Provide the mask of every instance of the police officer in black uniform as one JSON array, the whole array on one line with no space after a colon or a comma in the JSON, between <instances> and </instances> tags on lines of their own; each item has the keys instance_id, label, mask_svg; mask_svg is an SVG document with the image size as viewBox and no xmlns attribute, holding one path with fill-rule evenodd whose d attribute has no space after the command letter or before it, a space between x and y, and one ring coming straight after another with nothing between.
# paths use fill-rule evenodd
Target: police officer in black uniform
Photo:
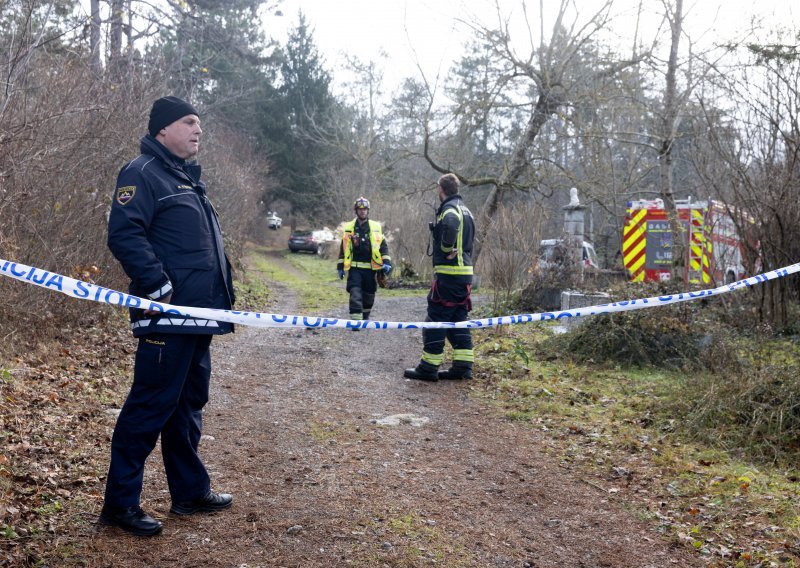
<instances>
[{"instance_id":1,"label":"police officer in black uniform","mask_svg":"<svg viewBox=\"0 0 800 568\"><path fill-rule=\"evenodd\" d=\"M432 256L434 276L428 298L427 321L440 322L457 322L467 320L471 305L471 291L473 271L472 254L475 229L474 218L459 194L459 180L453 173L440 176L437 187L437 194L441 204L436 214L436 223L431 227L433 247ZM465 328L450 328L446 329L423 329L423 353L418 366L404 370L404 377L424 381L436 381L440 379L471 379L474 358L472 340L470 330ZM445 338L449 341L453 349L453 363L451 369L439 370L443 362Z\"/></svg>"},{"instance_id":2,"label":"police officer in black uniform","mask_svg":"<svg viewBox=\"0 0 800 568\"><path fill-rule=\"evenodd\" d=\"M147 134L140 142L141 155L120 169L108 224L108 246L130 278L130 294L162 303L194 307L231 309L234 301L231 267L225 253L218 217L207 197L199 166L193 161L199 150L201 131L199 114L190 103L172 96L155 100L150 115ZM145 461L160 437L163 460L172 502L171 513L181 515L222 510L231 507L233 496L212 491L208 474L198 453L202 424L202 410L208 399L211 370L210 345L213 335L232 332L232 324L161 312L157 309L131 309L131 328L138 341L132 387L119 415L111 442L111 458L100 522L143 537L161 532L163 526L139 507Z\"/></svg>"}]
</instances>

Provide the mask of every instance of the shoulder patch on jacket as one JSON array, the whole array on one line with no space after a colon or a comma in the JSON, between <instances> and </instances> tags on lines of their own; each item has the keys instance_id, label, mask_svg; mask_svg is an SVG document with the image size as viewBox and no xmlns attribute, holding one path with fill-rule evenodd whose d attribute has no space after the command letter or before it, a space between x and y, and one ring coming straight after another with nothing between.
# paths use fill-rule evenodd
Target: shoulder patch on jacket
<instances>
[{"instance_id":1,"label":"shoulder patch on jacket","mask_svg":"<svg viewBox=\"0 0 800 568\"><path fill-rule=\"evenodd\" d=\"M136 186L125 186L121 187L118 187L116 191L116 201L121 205L125 205L133 199L135 195L136 191Z\"/></svg>"}]
</instances>

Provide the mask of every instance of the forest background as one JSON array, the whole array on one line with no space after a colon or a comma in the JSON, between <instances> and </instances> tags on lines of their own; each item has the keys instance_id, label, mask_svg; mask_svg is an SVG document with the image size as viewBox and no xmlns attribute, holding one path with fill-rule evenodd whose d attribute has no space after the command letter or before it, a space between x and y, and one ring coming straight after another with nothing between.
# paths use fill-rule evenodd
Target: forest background
<instances>
[{"instance_id":1,"label":"forest background","mask_svg":"<svg viewBox=\"0 0 800 568\"><path fill-rule=\"evenodd\" d=\"M669 208L677 198L712 198L748 211L757 221L748 263L772 270L798 259L798 148L800 144L798 31L792 22L773 22L770 29L754 27L738 41L698 48L685 30L683 1L643 2L629 20L638 27L644 13L662 16L656 30L642 28L629 48L607 39L616 15L614 2L595 3L593 10L575 12L572 2L561 2L546 20L535 4L520 3L511 17L498 8L491 22L453 18L465 50L445 74L409 76L393 93L384 92L384 71L392 60L384 54L352 54L345 69L330 69L314 43L313 29L302 14L282 44L271 39L264 15L280 14L281 2L250 0L154 3L130 0L78 2L63 0L5 0L0 6L4 87L0 96L0 257L58 272L93 279L109 287L124 286L125 279L105 247L105 221L118 168L136 154L152 100L169 92L190 99L201 109L205 131L201 161L234 258L266 210L279 210L292 226L335 226L350 216L353 198L365 194L373 203L373 217L384 221L395 257L411 271L424 275L430 270L420 232L434 213L433 183L440 173L453 171L461 177L467 202L479 218L479 272L509 289L523 287L541 238L558 236L569 187L577 187L590 213L589 231L604 267L617 267L626 201L662 197ZM85 308L13 282L0 282L0 333L3 343L29 333L46 333L44 322L93 317ZM797 299L798 286L779 281L762 289L757 318L785 327L789 325L788 306ZM331 87L335 71L350 78L337 95Z\"/></svg>"},{"instance_id":2,"label":"forest background","mask_svg":"<svg viewBox=\"0 0 800 568\"><path fill-rule=\"evenodd\" d=\"M711 197L753 217L733 217L753 235L746 257L750 269L772 270L800 261L800 32L796 21L757 23L739 38L700 44L686 31L683 0L641 0L640 10L661 15L655 28L645 28L633 12L637 40L622 46L608 37L617 8L612 0L576 14L573 1L556 3L551 18L542 18L541 3L519 3L512 22L498 9L492 20L453 17L464 50L440 76L419 72L388 92L384 75L393 59L380 54L353 54L346 65L332 68L317 48L313 26L302 16L281 42L262 23L281 9L281 1L0 0L0 71L0 257L124 291L128 281L106 247L106 222L118 168L137 155L152 101L169 93L188 98L200 109L204 131L200 159L211 198L221 215L227 249L241 278L247 241L258 239L267 211L279 211L286 225L303 228L334 227L352 216L352 201L361 194L372 201L372 217L383 221L399 274L430 276L426 228L435 208L434 182L443 172L454 171L464 183L463 195L480 222L478 272L496 296L495 311L521 309L519 291L530 286L540 239L560 235L562 210L575 186L589 213L589 230L604 269L620 268L619 249L627 201L660 198L671 208L677 199ZM800 384L797 350L800 285L796 277L766 283L721 304L728 318L714 330L742 332L737 342L713 343L711 351L694 352L714 378L696 384L698 392L676 395L689 409L690 422L710 440L721 440L741 426L743 437L724 439L730 449L754 443L762 457L796 464L800 426ZM0 388L16 389L10 368L41 345L59 345L72 328L120 326L119 310L85 303L9 279L0 279ZM649 360L616 339L673 337L710 316L689 311L675 317L621 318L568 338L568 351L594 364L602 361L590 347L607 347L608 365L620 365L620 358L665 366L665 358ZM0 434L10 440L26 414L23 397L4 397L0 404ZM526 337L498 341L514 374L534 359ZM772 340L790 338L786 357L776 363ZM626 298L659 293L637 287L622 292ZM336 76L347 77L344 89L333 89ZM0 474L8 475L4 455L0 453ZM796 496L796 472L787 477ZM799 518L795 510L790 523L796 533ZM699 345L693 336L683 354Z\"/></svg>"}]
</instances>

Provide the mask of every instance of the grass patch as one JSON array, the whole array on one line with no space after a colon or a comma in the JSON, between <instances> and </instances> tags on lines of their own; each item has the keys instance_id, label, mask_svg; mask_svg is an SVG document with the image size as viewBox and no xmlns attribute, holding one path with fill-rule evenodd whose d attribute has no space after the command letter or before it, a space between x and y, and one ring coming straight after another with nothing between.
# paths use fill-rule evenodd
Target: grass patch
<instances>
[{"instance_id":1,"label":"grass patch","mask_svg":"<svg viewBox=\"0 0 800 568\"><path fill-rule=\"evenodd\" d=\"M259 311L264 306L269 304L272 298L272 293L264 280L251 273L244 273L241 279L234 280L234 287L236 295L236 309L247 311Z\"/></svg>"},{"instance_id":2,"label":"grass patch","mask_svg":"<svg viewBox=\"0 0 800 568\"><path fill-rule=\"evenodd\" d=\"M474 566L474 559L471 552L459 542L453 542L452 537L438 523L415 512L406 512L392 509L382 514L374 516L366 527L370 532L380 535L380 539L384 544L380 553L371 553L368 566L379 566L386 565L405 568L410 568L428 564L456 568Z\"/></svg>"},{"instance_id":3,"label":"grass patch","mask_svg":"<svg viewBox=\"0 0 800 568\"><path fill-rule=\"evenodd\" d=\"M292 253L287 250L269 251L273 254L267 254L268 248L255 248L251 253L250 260L251 269L266 276L270 279L292 288L297 295L299 309L313 312L320 315L329 314L332 309L346 305L348 298L344 283L338 279L336 271L336 261L311 254ZM417 296L424 297L428 290L392 289L379 289L377 293L378 297L398 297ZM268 295L275 303L274 293L268 290ZM253 280L257 280L260 274L254 274ZM279 254L279 259L275 259L274 254Z\"/></svg>"},{"instance_id":4,"label":"grass patch","mask_svg":"<svg viewBox=\"0 0 800 568\"><path fill-rule=\"evenodd\" d=\"M353 437L357 432L354 425L347 423L340 423L338 424L327 421L321 421L313 420L308 425L308 431L309 435L319 442L328 442L335 439L348 439Z\"/></svg>"},{"instance_id":5,"label":"grass patch","mask_svg":"<svg viewBox=\"0 0 800 568\"><path fill-rule=\"evenodd\" d=\"M566 466L613 493L627 489L626 502L638 516L658 522L660 531L723 566L797 566L800 562L800 483L797 465L797 448L792 446L794 417L787 409L797 409L799 392L796 346L789 340L758 342L743 339L723 346L726 361L734 354L740 373L731 373L728 366L720 367L720 353L705 356L721 370L717 376L701 366L691 371L649 367L626 367L575 361L561 349L576 338L554 338L546 326L532 325L475 333L477 370L474 393L498 409L507 419L524 422L550 435L550 451Z\"/></svg>"},{"instance_id":6,"label":"grass patch","mask_svg":"<svg viewBox=\"0 0 800 568\"><path fill-rule=\"evenodd\" d=\"M299 309L321 312L329 312L333 307L341 304L345 294L336 274L335 264L316 255L304 254L294 254L287 250L278 252L279 260L266 254L266 248L257 248L251 252L250 263L252 269L263 274L268 278L291 288L297 295ZM273 302L280 301L272 296ZM254 277L259 278L258 273Z\"/></svg>"}]
</instances>

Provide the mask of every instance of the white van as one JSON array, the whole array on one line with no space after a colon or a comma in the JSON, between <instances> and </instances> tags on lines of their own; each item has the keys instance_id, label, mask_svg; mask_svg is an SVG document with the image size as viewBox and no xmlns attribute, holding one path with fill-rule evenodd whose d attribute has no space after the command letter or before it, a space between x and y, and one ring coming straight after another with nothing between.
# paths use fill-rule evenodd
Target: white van
<instances>
[{"instance_id":1,"label":"white van","mask_svg":"<svg viewBox=\"0 0 800 568\"><path fill-rule=\"evenodd\" d=\"M566 259L567 250L566 243L561 239L544 239L540 241L539 260L539 267L546 268L562 265ZM587 241L583 241L582 252L582 258L585 267L591 267L599 270L598 259L593 245Z\"/></svg>"},{"instance_id":2,"label":"white van","mask_svg":"<svg viewBox=\"0 0 800 568\"><path fill-rule=\"evenodd\" d=\"M276 212L268 212L267 220L269 228L275 230L281 228L282 223L282 219L278 216Z\"/></svg>"}]
</instances>

